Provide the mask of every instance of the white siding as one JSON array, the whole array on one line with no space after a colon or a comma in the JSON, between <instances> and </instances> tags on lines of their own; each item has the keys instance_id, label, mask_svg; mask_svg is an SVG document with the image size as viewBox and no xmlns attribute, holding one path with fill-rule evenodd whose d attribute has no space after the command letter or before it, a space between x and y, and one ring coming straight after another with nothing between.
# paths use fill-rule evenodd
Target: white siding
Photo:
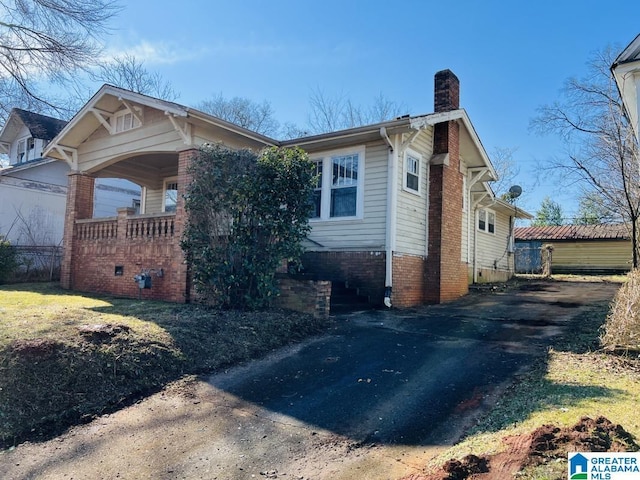
<instances>
[{"instance_id":1,"label":"white siding","mask_svg":"<svg viewBox=\"0 0 640 480\"><path fill-rule=\"evenodd\" d=\"M163 189L153 189L147 188L146 191L145 205L145 209L144 213L149 214L159 213L162 212L163 196Z\"/></svg>"},{"instance_id":2,"label":"white siding","mask_svg":"<svg viewBox=\"0 0 640 480\"><path fill-rule=\"evenodd\" d=\"M496 217L495 234L488 233L478 230L476 220L474 224L472 231L474 235L477 235L477 256L476 267L479 272L484 271L490 272L495 271L501 271L505 272L512 271L513 255L508 253L509 225L509 217L502 213L494 211ZM477 281L483 280L480 276Z\"/></svg>"},{"instance_id":3,"label":"white siding","mask_svg":"<svg viewBox=\"0 0 640 480\"><path fill-rule=\"evenodd\" d=\"M428 196L429 161L432 155L433 143L432 129L431 128L420 133L409 148L422 156L420 168L422 169L420 195L404 190L405 158L403 153L399 159L397 184L398 192L397 215L397 229L396 252L421 256L425 256L426 250Z\"/></svg>"},{"instance_id":4,"label":"white siding","mask_svg":"<svg viewBox=\"0 0 640 480\"><path fill-rule=\"evenodd\" d=\"M373 144L366 145L364 163L364 181L363 218L354 220L339 220L315 221L311 222L312 229L308 238L317 244L308 248L312 249L361 250L380 250L384 248L385 242L386 204L388 150L386 144L379 142ZM313 153L312 157L320 157L323 152Z\"/></svg>"}]
</instances>

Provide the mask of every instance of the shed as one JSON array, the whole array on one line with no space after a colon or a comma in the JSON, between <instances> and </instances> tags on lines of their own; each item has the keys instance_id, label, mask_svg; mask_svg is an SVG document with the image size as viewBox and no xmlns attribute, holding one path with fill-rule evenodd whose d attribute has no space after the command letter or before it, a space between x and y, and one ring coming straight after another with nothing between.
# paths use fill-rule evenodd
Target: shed
<instances>
[{"instance_id":1,"label":"shed","mask_svg":"<svg viewBox=\"0 0 640 480\"><path fill-rule=\"evenodd\" d=\"M553 245L552 271L556 273L616 273L630 271L632 263L632 246L630 230L630 226L626 224L599 224L595 225L573 225L534 227L519 227L514 230L515 242L516 273L538 273L541 268L541 257L540 253L543 246L549 244Z\"/></svg>"}]
</instances>

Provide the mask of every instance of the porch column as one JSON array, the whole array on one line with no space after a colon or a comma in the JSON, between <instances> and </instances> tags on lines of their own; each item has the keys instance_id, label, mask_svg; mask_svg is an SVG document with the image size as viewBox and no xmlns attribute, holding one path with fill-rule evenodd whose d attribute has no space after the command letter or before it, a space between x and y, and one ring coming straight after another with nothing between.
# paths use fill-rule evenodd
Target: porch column
<instances>
[{"instance_id":1,"label":"porch column","mask_svg":"<svg viewBox=\"0 0 640 480\"><path fill-rule=\"evenodd\" d=\"M198 153L198 149L193 148L179 152L178 165L178 194L174 229L175 227L174 235L179 241L184 233L187 222L187 213L185 209L185 202L184 197L187 187L192 182L192 177L189 171L193 159ZM177 284L171 286L171 291L174 292L175 297L174 301L181 302L190 302L192 293L189 273L189 269L183 252L178 241L175 246L176 250L172 262L171 267L176 273L175 280Z\"/></svg>"},{"instance_id":2,"label":"porch column","mask_svg":"<svg viewBox=\"0 0 640 480\"><path fill-rule=\"evenodd\" d=\"M85 174L76 171L68 173L68 184L63 243L63 258L61 266L61 287L65 289L69 289L73 288L73 273L76 244L75 239L75 223L77 219L85 219L92 218L93 214L94 200L94 189L95 179Z\"/></svg>"}]
</instances>

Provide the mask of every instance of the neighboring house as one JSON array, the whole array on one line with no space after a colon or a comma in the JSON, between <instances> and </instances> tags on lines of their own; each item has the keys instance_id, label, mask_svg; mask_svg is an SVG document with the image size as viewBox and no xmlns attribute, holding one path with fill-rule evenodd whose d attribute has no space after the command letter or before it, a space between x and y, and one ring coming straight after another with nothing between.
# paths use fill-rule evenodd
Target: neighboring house
<instances>
[{"instance_id":1,"label":"neighboring house","mask_svg":"<svg viewBox=\"0 0 640 480\"><path fill-rule=\"evenodd\" d=\"M13 109L0 133L0 151L8 157L9 165L0 169L0 234L16 245L43 246L60 245L63 237L64 222L69 166L52 158L43 158L42 153L47 143L55 137L66 125L65 121L19 109ZM93 201L95 216L115 215L117 207L130 206L139 201L139 189L136 185L121 179L101 179L98 183Z\"/></svg>"},{"instance_id":2,"label":"neighboring house","mask_svg":"<svg viewBox=\"0 0 640 480\"><path fill-rule=\"evenodd\" d=\"M62 287L136 297L140 292L131 277L143 271L152 274L153 285L147 297L182 302L192 299L187 264L179 245L186 221L183 194L189 178L189 163L203 143L220 142L232 148L260 149L267 146L301 146L316 164L319 180L314 198L315 210L302 267L319 278L347 283L374 304L406 306L450 300L467 293L469 282L496 279L506 280L514 273L512 231L515 218L532 218L528 214L495 197L488 183L497 176L465 110L459 108L459 83L454 74L447 70L435 74L435 114L408 116L373 125L280 142L187 107L107 85L103 86L46 148L46 155L65 161L71 167L64 240L65 258L62 270ZM95 176L126 178L142 187L141 214L129 209L120 209L116 219L92 220L91 199Z\"/></svg>"},{"instance_id":3,"label":"neighboring house","mask_svg":"<svg viewBox=\"0 0 640 480\"><path fill-rule=\"evenodd\" d=\"M632 263L632 243L628 226L623 224L575 225L535 227L520 227L515 229L516 273L537 273L541 271L541 250L546 244L553 247L551 264L553 273L614 273L630 271Z\"/></svg>"},{"instance_id":4,"label":"neighboring house","mask_svg":"<svg viewBox=\"0 0 640 480\"><path fill-rule=\"evenodd\" d=\"M637 137L640 138L640 35L638 35L622 52L616 59L611 68L623 101L627 115Z\"/></svg>"}]
</instances>

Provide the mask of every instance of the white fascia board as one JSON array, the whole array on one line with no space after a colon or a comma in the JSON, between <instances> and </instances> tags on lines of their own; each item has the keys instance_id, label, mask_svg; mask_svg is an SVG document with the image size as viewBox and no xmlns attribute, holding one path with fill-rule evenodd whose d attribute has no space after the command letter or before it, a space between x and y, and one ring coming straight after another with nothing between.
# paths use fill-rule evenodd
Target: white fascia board
<instances>
[{"instance_id":1,"label":"white fascia board","mask_svg":"<svg viewBox=\"0 0 640 480\"><path fill-rule=\"evenodd\" d=\"M450 111L431 114L419 117L415 117L411 118L410 127L416 129L420 129L440 123L456 120L460 120L466 129L478 151L480 156L490 172L494 180L498 178L495 170L474 127L469 118L467 112L463 109L459 109Z\"/></svg>"},{"instance_id":2,"label":"white fascia board","mask_svg":"<svg viewBox=\"0 0 640 480\"><path fill-rule=\"evenodd\" d=\"M613 74L624 105L625 110L636 136L640 138L640 60L636 61L614 65L612 69Z\"/></svg>"}]
</instances>

